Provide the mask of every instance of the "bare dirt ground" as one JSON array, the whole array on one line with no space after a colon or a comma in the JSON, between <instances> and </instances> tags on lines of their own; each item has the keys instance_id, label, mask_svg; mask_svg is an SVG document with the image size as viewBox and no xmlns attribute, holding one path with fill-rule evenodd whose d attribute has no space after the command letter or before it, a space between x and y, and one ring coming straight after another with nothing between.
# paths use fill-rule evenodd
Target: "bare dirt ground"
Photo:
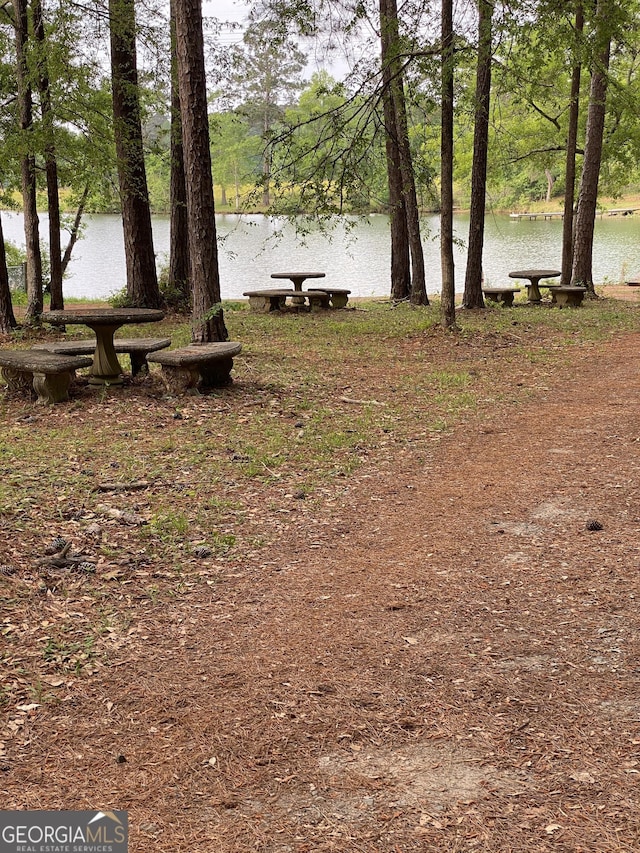
<instances>
[{"instance_id":1,"label":"bare dirt ground","mask_svg":"<svg viewBox=\"0 0 640 853\"><path fill-rule=\"evenodd\" d=\"M289 511L278 538L241 560L225 562L208 580L168 603L139 602L126 629L114 634L107 665L82 678L49 678L57 701L11 704L0 760L1 808L128 808L133 852L346 851L637 851L640 847L640 333L577 351L571 375L547 375L518 407L499 405L482 410L445 435L366 465L334 490L321 508ZM50 593L41 609L71 607Z\"/></svg>"}]
</instances>

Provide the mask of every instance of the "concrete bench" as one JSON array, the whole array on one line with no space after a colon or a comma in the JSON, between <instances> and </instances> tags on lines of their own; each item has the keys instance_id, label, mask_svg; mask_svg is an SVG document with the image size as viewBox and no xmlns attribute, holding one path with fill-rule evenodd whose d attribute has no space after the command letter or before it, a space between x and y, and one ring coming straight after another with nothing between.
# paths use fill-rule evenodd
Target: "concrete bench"
<instances>
[{"instance_id":1,"label":"concrete bench","mask_svg":"<svg viewBox=\"0 0 640 853\"><path fill-rule=\"evenodd\" d=\"M506 307L512 307L515 293L520 293L521 289L522 288L505 286L507 287L485 288L482 289L483 294L491 301L501 304Z\"/></svg>"},{"instance_id":2,"label":"concrete bench","mask_svg":"<svg viewBox=\"0 0 640 853\"><path fill-rule=\"evenodd\" d=\"M587 288L578 286L550 286L549 291L552 296L552 304L556 304L560 308L568 306L573 307L580 307Z\"/></svg>"},{"instance_id":3,"label":"concrete bench","mask_svg":"<svg viewBox=\"0 0 640 853\"><path fill-rule=\"evenodd\" d=\"M233 357L241 351L242 345L236 342L213 342L215 343L195 344L172 350L161 350L149 354L146 361L160 364L162 368L162 377L168 391L172 393L182 393L190 389L203 389L227 385L232 382L230 374L233 364Z\"/></svg>"},{"instance_id":4,"label":"concrete bench","mask_svg":"<svg viewBox=\"0 0 640 853\"><path fill-rule=\"evenodd\" d=\"M331 307L338 309L346 307L351 290L341 288L331 288L319 285L316 285L313 289L316 291L323 291L329 295Z\"/></svg>"},{"instance_id":5,"label":"concrete bench","mask_svg":"<svg viewBox=\"0 0 640 853\"><path fill-rule=\"evenodd\" d=\"M170 338L155 339L151 338L142 338L120 339L115 338L114 343L115 353L125 353L129 355L132 375L135 376L147 367L147 357L149 353L169 347L171 343ZM83 339L63 341L53 341L34 345L34 349L47 351L53 353L67 355L76 355L93 354L96 347L96 340Z\"/></svg>"},{"instance_id":6,"label":"concrete bench","mask_svg":"<svg viewBox=\"0 0 640 853\"><path fill-rule=\"evenodd\" d=\"M267 289L255 291L244 292L243 295L249 297L250 310L257 312L264 313L283 310L286 306L286 302L289 297L293 306L302 306L308 300L311 311L326 310L330 307L330 296L325 290L313 290L301 291L290 289Z\"/></svg>"},{"instance_id":7,"label":"concrete bench","mask_svg":"<svg viewBox=\"0 0 640 853\"><path fill-rule=\"evenodd\" d=\"M0 350L0 368L10 390L31 394L32 388L36 394L39 403L53 404L67 400L69 396L68 392L73 373L77 368L92 367L92 358L76 355L61 355L41 350Z\"/></svg>"}]
</instances>

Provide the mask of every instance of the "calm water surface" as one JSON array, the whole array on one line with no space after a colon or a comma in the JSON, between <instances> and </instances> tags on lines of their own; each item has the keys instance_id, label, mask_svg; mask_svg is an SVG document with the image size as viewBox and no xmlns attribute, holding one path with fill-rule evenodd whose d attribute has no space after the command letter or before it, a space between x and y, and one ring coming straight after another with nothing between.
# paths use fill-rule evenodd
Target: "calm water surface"
<instances>
[{"instance_id":1,"label":"calm water surface","mask_svg":"<svg viewBox=\"0 0 640 853\"><path fill-rule=\"evenodd\" d=\"M285 223L275 223L263 216L242 217L223 214L216 216L220 239L220 265L222 298L240 298L245 290L284 285L270 281L270 273L296 269L326 272L326 283L350 288L354 296L388 296L390 287L389 280L390 253L388 217L375 214L348 231L340 223L329 236L312 232L304 245L297 239L293 227ZM485 278L488 284L507 283L509 270L536 267L560 267L562 222L558 220L513 221L507 216L488 216L484 256ZM65 296L104 298L124 287L126 278L121 218L116 215L94 215L85 217L84 237L76 245L65 284ZM615 281L640 274L640 214L626 217L607 217L597 220L594 251L594 277L596 282ZM431 216L426 222L424 245L429 293L436 293L440 288L439 220ZM461 244L456 251L456 290L463 289L468 219L458 215L454 224ZM169 219L156 216L153 221L155 249L159 265L166 262L169 245ZM21 214L3 212L2 219L5 238L24 246ZM47 216L41 216L41 234L46 236Z\"/></svg>"}]
</instances>

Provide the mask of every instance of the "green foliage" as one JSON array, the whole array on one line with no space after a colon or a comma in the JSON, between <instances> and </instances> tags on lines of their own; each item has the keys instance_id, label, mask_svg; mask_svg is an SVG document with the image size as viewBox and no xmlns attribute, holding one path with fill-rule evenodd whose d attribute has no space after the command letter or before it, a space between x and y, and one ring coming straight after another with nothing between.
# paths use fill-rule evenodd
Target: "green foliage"
<instances>
[{"instance_id":1,"label":"green foliage","mask_svg":"<svg viewBox=\"0 0 640 853\"><path fill-rule=\"evenodd\" d=\"M169 279L169 267L168 263L164 263L160 268L158 275L158 283L160 291L167 308L178 313L188 313L191 307L190 294L179 288L170 284Z\"/></svg>"},{"instance_id":2,"label":"green foliage","mask_svg":"<svg viewBox=\"0 0 640 853\"><path fill-rule=\"evenodd\" d=\"M364 97L349 98L343 84L338 83L325 73L314 75L295 107L288 109L285 118L287 127L276 140L274 166L279 193L275 208L280 213L313 212L321 216L330 216L339 213L368 212L384 205L387 192L383 140L377 133L371 103Z\"/></svg>"},{"instance_id":3,"label":"green foliage","mask_svg":"<svg viewBox=\"0 0 640 853\"><path fill-rule=\"evenodd\" d=\"M213 175L219 210L267 209L286 214L310 213L321 219L337 213L359 213L386 209L388 190L380 98L377 35L371 43L371 55L342 83L321 71L305 82L303 75L308 59L292 36L293 28L309 37L325 27L307 5L266 2L256 5L240 45L219 55L218 74L225 93L214 96L210 125ZM575 62L583 62L582 119L579 146L584 146L584 119L593 49L592 4L585 5L586 27L583 39L575 31L572 7L544 2L528 9L496 10L496 40L487 187L490 204L503 209L544 199L549 188L555 197L562 197L570 76ZM37 85L37 72L45 59L50 80L59 177L66 209L72 211L88 187L87 211L116 213L120 208L113 139L110 81L104 59L106 44L103 21L90 4L46 4L46 44L31 46L28 69L34 94L34 124L28 138L16 129L15 37L8 18L0 23L0 175L3 204L13 203L12 192L20 188L20 156L28 142L42 167L45 137ZM613 43L600 191L613 195L640 181L640 87L638 57L640 42L636 0L616 4L611 22ZM418 5L401 8L400 41L405 66L410 140L420 202L424 209L437 209L440 135L438 46ZM147 62L140 75L147 174L152 210L168 213L170 167L166 24L142 4L137 9L145 55L158 63ZM458 21L456 84L456 192L459 205L469 198L475 87L475 35L466 16ZM359 4L335 17L348 40L368 12ZM44 170L38 167L39 198L45 206Z\"/></svg>"},{"instance_id":4,"label":"green foliage","mask_svg":"<svg viewBox=\"0 0 640 853\"><path fill-rule=\"evenodd\" d=\"M170 210L170 156L165 152L154 151L148 154L145 160L148 190L151 210L158 214L168 214Z\"/></svg>"},{"instance_id":5,"label":"green foliage","mask_svg":"<svg viewBox=\"0 0 640 853\"><path fill-rule=\"evenodd\" d=\"M7 240L5 244L6 261L8 266L18 266L26 261L26 254L24 250L16 245L12 242Z\"/></svg>"},{"instance_id":6,"label":"green foliage","mask_svg":"<svg viewBox=\"0 0 640 853\"><path fill-rule=\"evenodd\" d=\"M109 296L107 300L112 307L117 308L128 308L132 307L132 303L125 287L115 292Z\"/></svg>"},{"instance_id":7,"label":"green foliage","mask_svg":"<svg viewBox=\"0 0 640 853\"><path fill-rule=\"evenodd\" d=\"M244 205L243 196L245 186L254 184L258 180L262 170L262 156L263 144L259 135L252 131L248 118L241 110L213 113L210 117L210 130L212 165L214 185L220 188L221 196L220 207L240 211ZM229 197L232 193L233 202Z\"/></svg>"},{"instance_id":8,"label":"green foliage","mask_svg":"<svg viewBox=\"0 0 640 853\"><path fill-rule=\"evenodd\" d=\"M190 295L169 284L169 267L167 263L163 263L158 272L158 285L164 301L167 308L177 313L189 313L191 306L190 299ZM125 287L110 295L107 300L112 307L117 308L127 308L132 307L132 303Z\"/></svg>"}]
</instances>

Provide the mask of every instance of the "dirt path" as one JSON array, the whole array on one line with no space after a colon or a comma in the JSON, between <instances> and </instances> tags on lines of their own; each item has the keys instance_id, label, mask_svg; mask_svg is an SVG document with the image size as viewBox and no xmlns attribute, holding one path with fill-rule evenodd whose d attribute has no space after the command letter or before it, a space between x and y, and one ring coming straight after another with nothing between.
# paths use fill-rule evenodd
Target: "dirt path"
<instances>
[{"instance_id":1,"label":"dirt path","mask_svg":"<svg viewBox=\"0 0 640 853\"><path fill-rule=\"evenodd\" d=\"M6 808L129 808L132 851L381 851L630 851L640 849L640 614L640 502L640 335L579 352L573 376L556 380L519 408L485 412L436 442L416 445L345 487L323 516L292 518L282 543L167 608L148 606L146 616L131 624L114 666L130 675L127 689L113 685L107 667L84 693L80 682L59 705L43 708L25 728L20 752L3 771Z\"/></svg>"}]
</instances>

